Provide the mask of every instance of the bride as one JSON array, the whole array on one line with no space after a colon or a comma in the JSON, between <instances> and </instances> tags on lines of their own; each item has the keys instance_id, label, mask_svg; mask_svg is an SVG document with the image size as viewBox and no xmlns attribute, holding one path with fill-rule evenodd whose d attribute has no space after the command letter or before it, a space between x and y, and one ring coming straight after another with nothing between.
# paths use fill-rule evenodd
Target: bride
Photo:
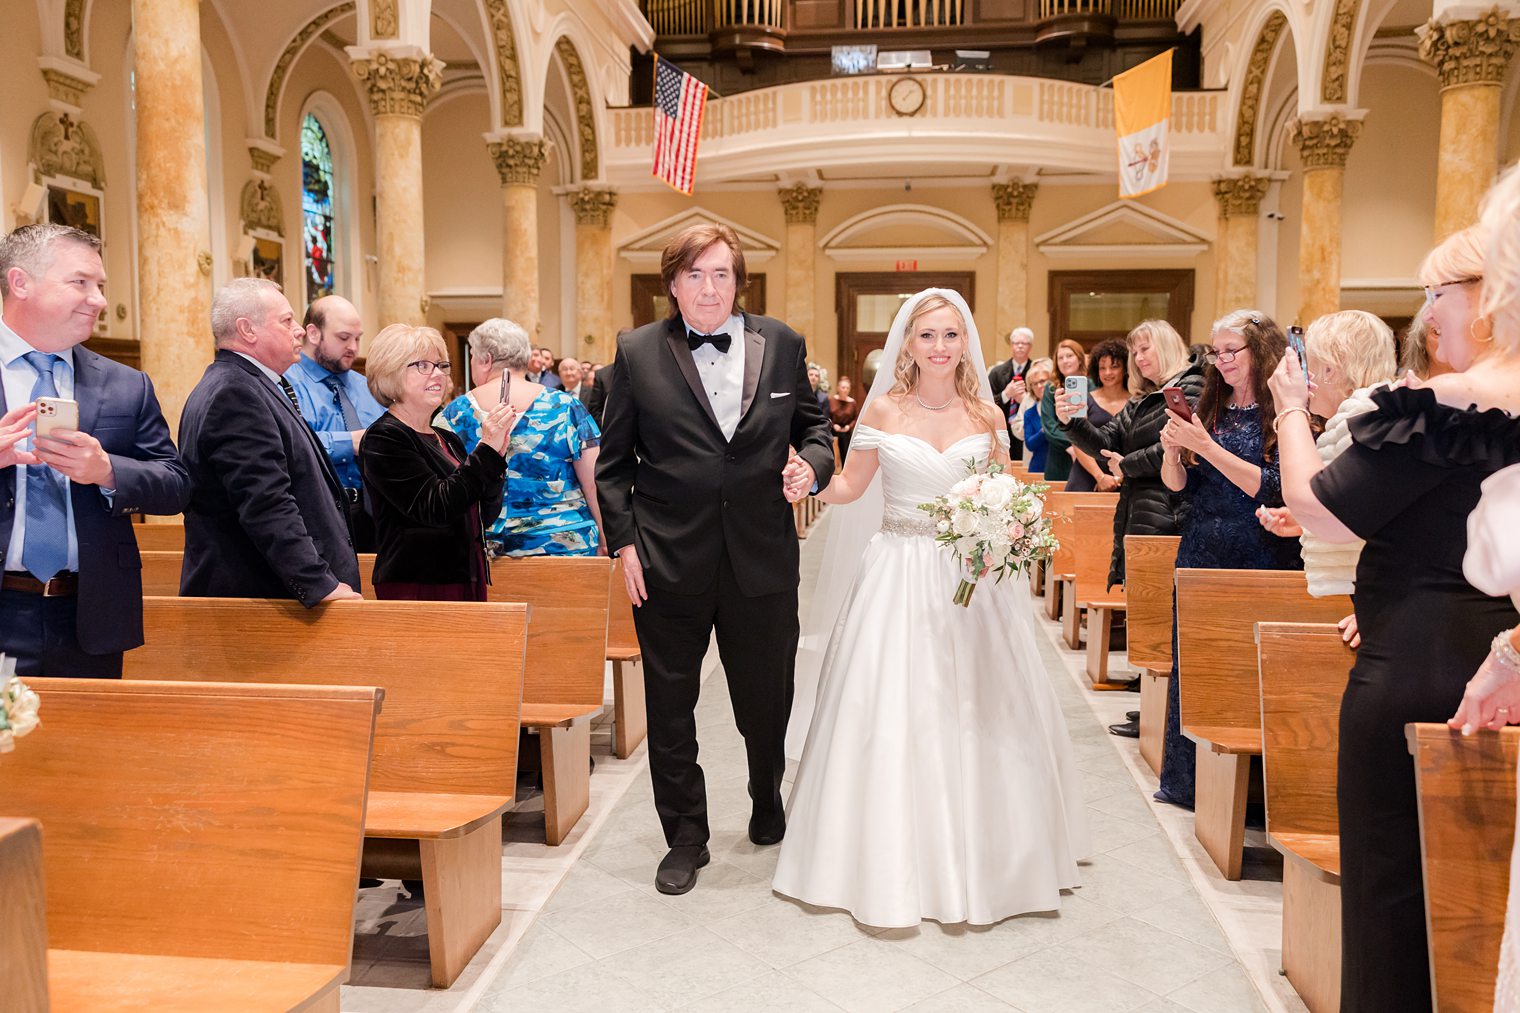
<instances>
[{"instance_id":1,"label":"bride","mask_svg":"<svg viewBox=\"0 0 1520 1013\"><path fill-rule=\"evenodd\" d=\"M990 924L1018 913L1057 909L1060 890L1079 886L1078 861L1090 853L1080 782L1061 711L1035 647L1022 580L983 581L967 609L951 603L961 572L955 558L934 540L932 520L916 507L944 493L972 467L1007 459L1007 430L994 407L972 315L959 293L932 288L910 298L897 315L884 350L881 370L862 408L846 468L819 496L826 502L847 505L831 511L823 572L799 654L797 699L789 731L789 756L806 734L773 887L779 893L817 906L847 909L861 924L909 928L927 918L944 923Z\"/></svg>"}]
</instances>

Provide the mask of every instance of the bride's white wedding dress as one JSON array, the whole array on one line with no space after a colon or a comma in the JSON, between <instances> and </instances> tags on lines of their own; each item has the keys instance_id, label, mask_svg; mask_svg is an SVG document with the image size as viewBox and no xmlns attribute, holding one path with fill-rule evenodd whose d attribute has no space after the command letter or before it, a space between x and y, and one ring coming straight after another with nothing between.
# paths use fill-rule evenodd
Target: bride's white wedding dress
<instances>
[{"instance_id":1,"label":"bride's white wedding dress","mask_svg":"<svg viewBox=\"0 0 1520 1013\"><path fill-rule=\"evenodd\" d=\"M968 460L986 461L992 440L987 434L966 437L941 452L919 438L858 425L851 451L877 449L885 504L883 527L866 548L823 657L816 707L788 807L788 826L773 884L779 893L819 906L847 909L863 924L888 927L917 926L921 920L989 924L1019 913L1058 909L1060 890L1080 885L1077 861L1090 853L1080 779L1062 713L1034 644L1024 580L982 581L967 609L951 603L961 573L953 556L933 538L932 521L916 507L944 493L966 473Z\"/></svg>"}]
</instances>

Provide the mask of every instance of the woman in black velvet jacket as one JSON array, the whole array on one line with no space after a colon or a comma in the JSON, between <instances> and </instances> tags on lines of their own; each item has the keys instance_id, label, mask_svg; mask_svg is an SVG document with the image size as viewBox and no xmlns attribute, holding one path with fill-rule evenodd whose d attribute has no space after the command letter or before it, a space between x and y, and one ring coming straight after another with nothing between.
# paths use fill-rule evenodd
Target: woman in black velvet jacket
<instances>
[{"instance_id":1,"label":"woman in black velvet jacket","mask_svg":"<svg viewBox=\"0 0 1520 1013\"><path fill-rule=\"evenodd\" d=\"M1073 417L1064 397L1056 397L1056 414L1073 445L1097 459L1120 481L1120 497L1115 514L1114 546L1109 577L1110 586L1124 583L1124 535L1174 535L1180 531L1179 499L1164 486L1160 476L1163 452L1159 434L1167 419L1162 387L1179 386L1190 406L1197 401L1203 386L1202 365L1189 361L1186 344L1173 327L1163 320L1142 321L1128 336L1130 388L1135 395L1115 417L1099 429L1082 418Z\"/></svg>"},{"instance_id":2,"label":"woman in black velvet jacket","mask_svg":"<svg viewBox=\"0 0 1520 1013\"><path fill-rule=\"evenodd\" d=\"M516 415L508 404L494 406L482 423L482 440L468 456L455 433L432 427L431 418L445 400L450 386L449 362L442 337L435 329L397 324L385 328L373 339L367 360L368 386L388 412L368 428L359 447L360 465L376 524L378 552L373 581L379 599L448 600L485 600L489 576L482 521L497 516L504 491L505 460L503 454Z\"/></svg>"}]
</instances>

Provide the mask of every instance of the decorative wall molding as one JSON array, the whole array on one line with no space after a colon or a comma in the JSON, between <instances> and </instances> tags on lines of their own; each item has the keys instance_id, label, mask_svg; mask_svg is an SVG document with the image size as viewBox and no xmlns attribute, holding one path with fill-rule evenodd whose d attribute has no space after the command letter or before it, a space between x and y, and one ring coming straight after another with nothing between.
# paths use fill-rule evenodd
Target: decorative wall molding
<instances>
[{"instance_id":1,"label":"decorative wall molding","mask_svg":"<svg viewBox=\"0 0 1520 1013\"><path fill-rule=\"evenodd\" d=\"M84 12L85 0L66 0L64 11L64 39L66 55L80 61L84 60Z\"/></svg>"},{"instance_id":2,"label":"decorative wall molding","mask_svg":"<svg viewBox=\"0 0 1520 1013\"><path fill-rule=\"evenodd\" d=\"M507 136L498 141L488 142L488 149L494 162L503 185L521 184L537 186L547 154L547 143L542 137L515 137Z\"/></svg>"},{"instance_id":3,"label":"decorative wall molding","mask_svg":"<svg viewBox=\"0 0 1520 1013\"><path fill-rule=\"evenodd\" d=\"M1209 248L1211 241L1185 223L1146 206L1129 201L1116 201L1035 238L1035 246L1042 253L1051 258L1110 256L1140 257L1150 259L1193 258Z\"/></svg>"},{"instance_id":4,"label":"decorative wall molding","mask_svg":"<svg viewBox=\"0 0 1520 1013\"><path fill-rule=\"evenodd\" d=\"M1466 85L1502 85L1510 58L1520 40L1520 19L1513 19L1496 6L1475 20L1454 20L1442 22L1434 18L1423 27L1420 42L1420 55L1437 69L1443 88Z\"/></svg>"},{"instance_id":5,"label":"decorative wall molding","mask_svg":"<svg viewBox=\"0 0 1520 1013\"><path fill-rule=\"evenodd\" d=\"M1358 4L1357 0L1337 0L1331 19L1324 66L1322 94L1324 103L1342 103L1346 101L1348 72Z\"/></svg>"},{"instance_id":6,"label":"decorative wall molding","mask_svg":"<svg viewBox=\"0 0 1520 1013\"><path fill-rule=\"evenodd\" d=\"M992 191L1000 222L1028 222L1039 184L1015 180L1009 182L992 184Z\"/></svg>"},{"instance_id":7,"label":"decorative wall molding","mask_svg":"<svg viewBox=\"0 0 1520 1013\"><path fill-rule=\"evenodd\" d=\"M1264 24L1253 48L1242 86L1240 102L1237 113L1233 161L1238 166L1251 166L1254 160L1259 111L1266 83L1266 73L1279 38L1287 23L1287 16L1280 11L1274 11Z\"/></svg>"},{"instance_id":8,"label":"decorative wall molding","mask_svg":"<svg viewBox=\"0 0 1520 1013\"><path fill-rule=\"evenodd\" d=\"M497 57L499 82L501 93L501 126L507 128L522 126L524 122L521 75L508 0L483 0L487 14Z\"/></svg>"},{"instance_id":9,"label":"decorative wall molding","mask_svg":"<svg viewBox=\"0 0 1520 1013\"><path fill-rule=\"evenodd\" d=\"M379 51L370 57L353 60L352 67L357 78L366 83L372 112L376 115L399 115L421 118L428 99L440 89L442 81L442 64L429 54L419 57L398 57Z\"/></svg>"},{"instance_id":10,"label":"decorative wall molding","mask_svg":"<svg viewBox=\"0 0 1520 1013\"><path fill-rule=\"evenodd\" d=\"M788 224L815 224L823 192L821 187L810 187L800 181L791 187L778 190L778 196L782 204L785 217Z\"/></svg>"},{"instance_id":11,"label":"decorative wall molding","mask_svg":"<svg viewBox=\"0 0 1520 1013\"><path fill-rule=\"evenodd\" d=\"M240 200L241 216L246 229L264 229L283 237L284 229L282 204L277 188L268 179L251 179L243 188Z\"/></svg>"},{"instance_id":12,"label":"decorative wall molding","mask_svg":"<svg viewBox=\"0 0 1520 1013\"><path fill-rule=\"evenodd\" d=\"M705 224L722 224L732 229L739 238L747 268L751 269L768 261L781 252L782 245L778 240L698 206L662 220L619 243L619 256L639 267L657 267L664 250L672 238L690 226Z\"/></svg>"},{"instance_id":13,"label":"decorative wall molding","mask_svg":"<svg viewBox=\"0 0 1520 1013\"><path fill-rule=\"evenodd\" d=\"M103 188L105 182L103 153L91 127L67 113L46 112L34 121L30 138L29 159L40 177L62 176L86 182L97 188Z\"/></svg>"},{"instance_id":14,"label":"decorative wall molding","mask_svg":"<svg viewBox=\"0 0 1520 1013\"><path fill-rule=\"evenodd\" d=\"M370 36L377 39L394 39L398 37L399 27L397 12L397 0L370 0L371 26Z\"/></svg>"},{"instance_id":15,"label":"decorative wall molding","mask_svg":"<svg viewBox=\"0 0 1520 1013\"><path fill-rule=\"evenodd\" d=\"M922 255L944 258L974 258L982 256L993 245L993 237L967 218L941 208L918 204L897 204L873 208L846 219L818 240L818 247L833 260L862 260L901 255L908 248ZM870 243L872 233L906 227L923 238L918 244L905 244L895 237L887 243Z\"/></svg>"},{"instance_id":16,"label":"decorative wall molding","mask_svg":"<svg viewBox=\"0 0 1520 1013\"><path fill-rule=\"evenodd\" d=\"M100 75L92 71L78 60L45 55L38 57L38 67L48 87L50 101L59 112L69 111L78 114L83 97L100 79Z\"/></svg>"},{"instance_id":17,"label":"decorative wall molding","mask_svg":"<svg viewBox=\"0 0 1520 1013\"><path fill-rule=\"evenodd\" d=\"M555 49L563 65L571 87L571 95L574 107L580 152L580 179L585 180L596 179L599 173L599 156L594 105L586 74L576 47L568 36L562 36L556 44Z\"/></svg>"},{"instance_id":18,"label":"decorative wall molding","mask_svg":"<svg viewBox=\"0 0 1520 1013\"><path fill-rule=\"evenodd\" d=\"M309 41L335 20L355 11L355 0L344 1L315 17L300 29L283 50L274 67L266 91L264 114L264 126L265 136L272 139L277 136L279 99L290 68L299 54Z\"/></svg>"}]
</instances>

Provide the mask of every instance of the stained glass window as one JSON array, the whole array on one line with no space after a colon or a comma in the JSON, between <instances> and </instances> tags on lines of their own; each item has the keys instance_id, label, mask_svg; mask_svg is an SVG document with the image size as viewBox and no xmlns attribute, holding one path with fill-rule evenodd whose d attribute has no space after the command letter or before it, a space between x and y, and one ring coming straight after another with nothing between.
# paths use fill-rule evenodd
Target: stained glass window
<instances>
[{"instance_id":1,"label":"stained glass window","mask_svg":"<svg viewBox=\"0 0 1520 1013\"><path fill-rule=\"evenodd\" d=\"M303 220L303 259L306 265L306 294L308 303L334 292L334 179L331 147L323 127L313 115L307 115L302 122L301 140L303 179L302 198Z\"/></svg>"}]
</instances>

